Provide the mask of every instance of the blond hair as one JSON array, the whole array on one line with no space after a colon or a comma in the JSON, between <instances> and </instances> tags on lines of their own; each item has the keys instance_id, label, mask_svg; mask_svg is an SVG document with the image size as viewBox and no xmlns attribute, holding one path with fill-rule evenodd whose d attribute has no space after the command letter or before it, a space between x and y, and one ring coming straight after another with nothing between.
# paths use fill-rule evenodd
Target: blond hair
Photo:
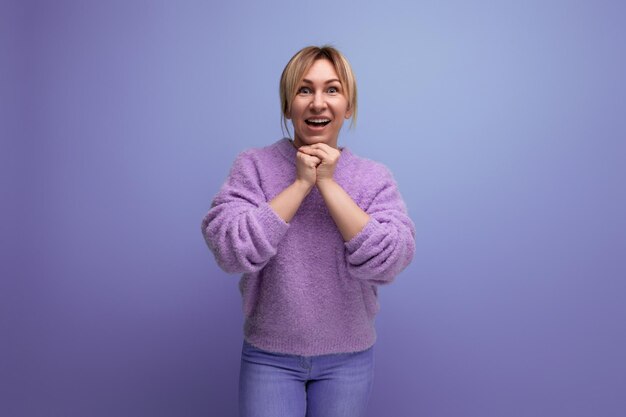
<instances>
[{"instance_id":1,"label":"blond hair","mask_svg":"<svg viewBox=\"0 0 626 417\"><path fill-rule=\"evenodd\" d=\"M352 118L350 127L356 124L357 108L357 93L356 80L350 64L343 54L330 45L324 45L320 47L314 46L310 46L303 48L292 57L285 67L282 73L279 86L279 92L282 113L281 118L282 124L289 134L287 123L287 116L290 112L292 103L297 94L298 87L305 75L316 60L325 59L329 61L333 66L338 76L348 102L348 107L352 112Z\"/></svg>"}]
</instances>

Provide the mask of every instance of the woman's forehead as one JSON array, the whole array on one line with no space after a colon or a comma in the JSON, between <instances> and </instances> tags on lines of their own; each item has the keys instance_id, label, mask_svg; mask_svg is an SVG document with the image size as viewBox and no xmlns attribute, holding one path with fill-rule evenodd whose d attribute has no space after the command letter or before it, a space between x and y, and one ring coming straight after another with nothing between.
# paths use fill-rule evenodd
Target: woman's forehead
<instances>
[{"instance_id":1,"label":"woman's forehead","mask_svg":"<svg viewBox=\"0 0 626 417\"><path fill-rule=\"evenodd\" d=\"M325 84L333 82L341 82L339 77L333 65L329 60L325 59L319 59L314 61L310 68L306 72L303 77L302 82L309 83L323 83Z\"/></svg>"}]
</instances>

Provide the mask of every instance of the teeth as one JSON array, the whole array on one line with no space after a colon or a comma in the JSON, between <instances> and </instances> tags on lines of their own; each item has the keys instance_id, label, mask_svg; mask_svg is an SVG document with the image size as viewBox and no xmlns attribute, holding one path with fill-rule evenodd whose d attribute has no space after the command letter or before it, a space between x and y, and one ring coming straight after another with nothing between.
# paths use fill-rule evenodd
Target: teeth
<instances>
[{"instance_id":1,"label":"teeth","mask_svg":"<svg viewBox=\"0 0 626 417\"><path fill-rule=\"evenodd\" d=\"M327 119L307 119L308 121L316 123L321 123L328 122L331 120Z\"/></svg>"}]
</instances>

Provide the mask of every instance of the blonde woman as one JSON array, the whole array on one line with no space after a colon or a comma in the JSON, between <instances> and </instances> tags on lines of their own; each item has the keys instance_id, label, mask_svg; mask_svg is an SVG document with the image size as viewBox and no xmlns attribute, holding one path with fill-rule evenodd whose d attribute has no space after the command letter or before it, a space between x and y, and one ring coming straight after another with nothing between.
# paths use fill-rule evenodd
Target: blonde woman
<instances>
[{"instance_id":1,"label":"blonde woman","mask_svg":"<svg viewBox=\"0 0 626 417\"><path fill-rule=\"evenodd\" d=\"M347 148L338 146L338 136L344 120L357 118L356 81L349 62L338 50L330 46L309 46L297 52L287 64L281 76L279 89L284 126L290 119L294 132L293 139L284 138L266 147L244 151L236 158L229 175L202 222L202 232L220 267L226 272L243 274L239 283L245 319L239 389L240 416L245 417L354 417L364 415L373 383L375 330L374 319L378 310L377 287L391 282L412 260L415 249L415 230L391 173L384 165L355 155Z\"/></svg>"}]
</instances>

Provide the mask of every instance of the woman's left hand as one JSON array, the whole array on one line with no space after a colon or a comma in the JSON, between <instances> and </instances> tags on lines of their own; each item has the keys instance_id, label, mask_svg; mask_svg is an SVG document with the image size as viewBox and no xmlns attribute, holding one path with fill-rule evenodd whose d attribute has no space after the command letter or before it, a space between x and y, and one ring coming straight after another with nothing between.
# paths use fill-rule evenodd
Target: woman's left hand
<instances>
[{"instance_id":1,"label":"woman's left hand","mask_svg":"<svg viewBox=\"0 0 626 417\"><path fill-rule=\"evenodd\" d=\"M317 166L316 177L316 184L328 180L333 180L333 177L336 166L341 154L339 150L323 143L315 143L317 144L301 146L297 150L309 155L315 156L321 160L321 163Z\"/></svg>"}]
</instances>

